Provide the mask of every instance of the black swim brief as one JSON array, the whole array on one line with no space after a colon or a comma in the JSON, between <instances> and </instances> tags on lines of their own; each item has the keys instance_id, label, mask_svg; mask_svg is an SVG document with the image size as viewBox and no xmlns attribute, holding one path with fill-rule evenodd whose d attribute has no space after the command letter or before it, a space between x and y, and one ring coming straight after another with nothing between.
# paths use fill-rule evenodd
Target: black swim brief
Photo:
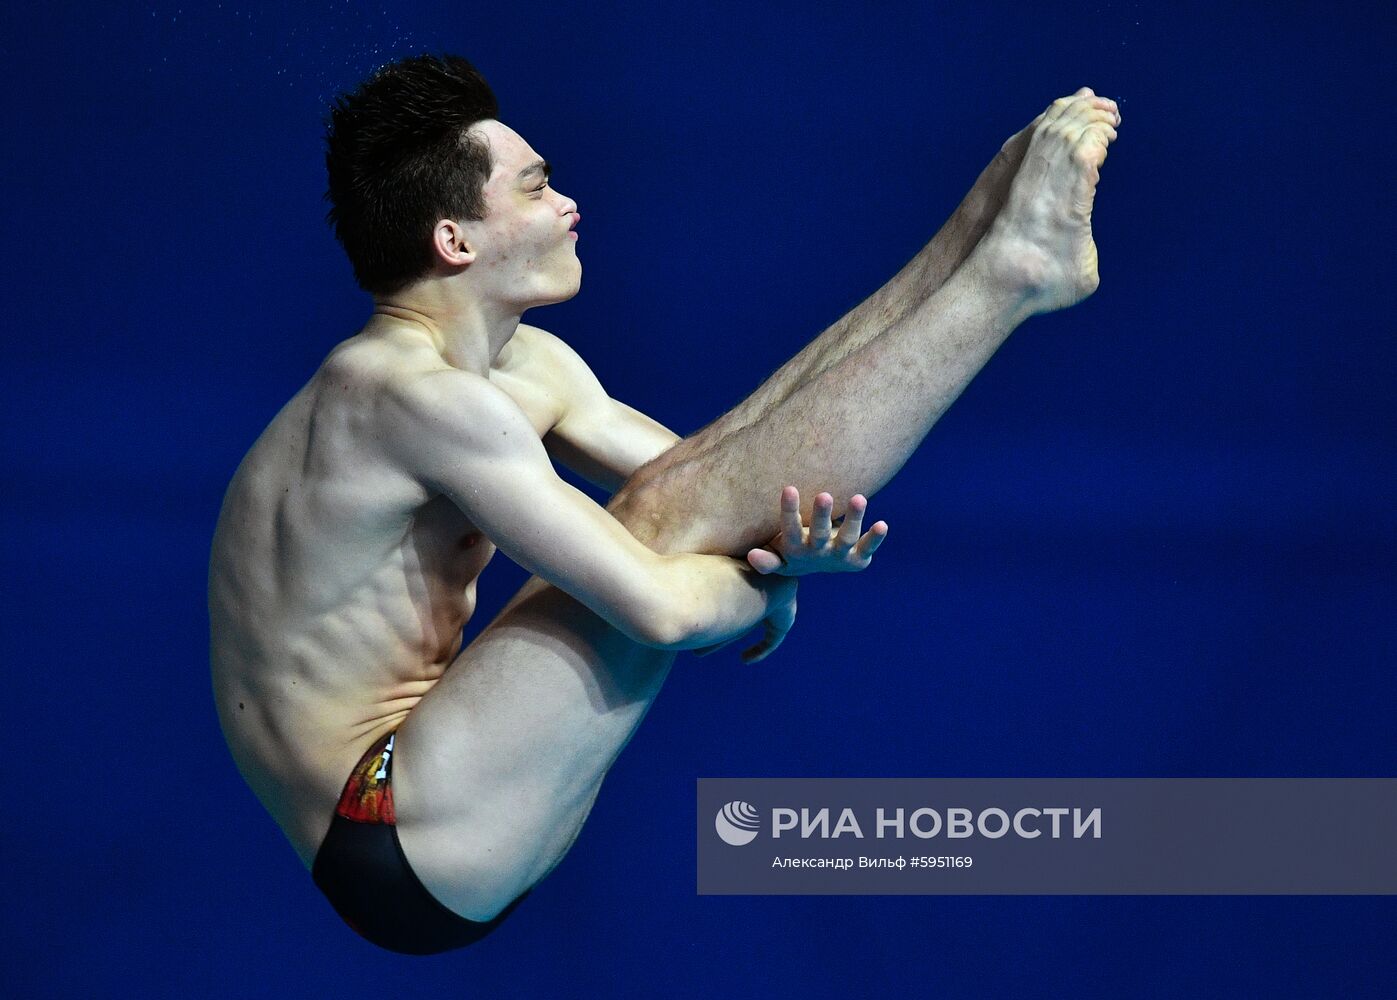
<instances>
[{"instance_id":1,"label":"black swim brief","mask_svg":"<svg viewBox=\"0 0 1397 1000\"><path fill-rule=\"evenodd\" d=\"M429 894L409 865L397 837L391 783L391 761L395 734L389 734L369 749L349 776L328 832L315 858L312 870L313 880L347 924L368 941L389 950L409 954L431 954L468 946L494 931L528 894L527 890L489 922L474 922L455 914Z\"/></svg>"}]
</instances>

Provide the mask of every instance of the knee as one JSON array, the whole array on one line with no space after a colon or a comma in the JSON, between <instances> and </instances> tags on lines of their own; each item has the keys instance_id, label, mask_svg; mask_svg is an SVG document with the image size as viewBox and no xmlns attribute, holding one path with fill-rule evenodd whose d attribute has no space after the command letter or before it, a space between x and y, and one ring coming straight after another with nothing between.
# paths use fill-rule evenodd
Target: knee
<instances>
[{"instance_id":1,"label":"knee","mask_svg":"<svg viewBox=\"0 0 1397 1000\"><path fill-rule=\"evenodd\" d=\"M488 862L458 864L447 875L440 875L432 881L438 901L462 917L475 923L489 923L507 913L530 892L535 880L525 872L526 865L512 865Z\"/></svg>"},{"instance_id":2,"label":"knee","mask_svg":"<svg viewBox=\"0 0 1397 1000\"><path fill-rule=\"evenodd\" d=\"M646 467L636 473L616 492L606 508L633 536L655 552L665 555L694 550L690 547L692 540L692 519L686 524L685 519L677 515L672 501L664 487L664 476L656 475Z\"/></svg>"},{"instance_id":3,"label":"knee","mask_svg":"<svg viewBox=\"0 0 1397 1000\"><path fill-rule=\"evenodd\" d=\"M662 551L661 544L664 522L655 492L633 479L622 485L607 504L607 510L636 538L656 551Z\"/></svg>"},{"instance_id":4,"label":"knee","mask_svg":"<svg viewBox=\"0 0 1397 1000\"><path fill-rule=\"evenodd\" d=\"M533 886L523 884L516 880L506 880L493 885L482 879L486 883L463 906L460 915L474 923L486 924L495 922L507 915L531 892Z\"/></svg>"}]
</instances>

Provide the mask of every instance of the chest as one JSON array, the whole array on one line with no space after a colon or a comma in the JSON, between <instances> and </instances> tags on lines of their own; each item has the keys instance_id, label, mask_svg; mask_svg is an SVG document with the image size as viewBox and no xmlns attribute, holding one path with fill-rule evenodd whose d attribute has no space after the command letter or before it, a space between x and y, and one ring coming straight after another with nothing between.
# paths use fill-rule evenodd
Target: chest
<instances>
[{"instance_id":1,"label":"chest","mask_svg":"<svg viewBox=\"0 0 1397 1000\"><path fill-rule=\"evenodd\" d=\"M487 565L495 551L495 547L448 498L439 496L431 500L417 511L403 549L405 569L425 582L442 584L454 591L471 583Z\"/></svg>"}]
</instances>

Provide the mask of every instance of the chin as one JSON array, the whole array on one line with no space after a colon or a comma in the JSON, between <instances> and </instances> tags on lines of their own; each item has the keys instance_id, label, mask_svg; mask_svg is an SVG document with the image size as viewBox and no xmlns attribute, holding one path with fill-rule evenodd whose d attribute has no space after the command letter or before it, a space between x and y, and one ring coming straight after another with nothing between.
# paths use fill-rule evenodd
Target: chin
<instances>
[{"instance_id":1,"label":"chin","mask_svg":"<svg viewBox=\"0 0 1397 1000\"><path fill-rule=\"evenodd\" d=\"M563 303L576 296L580 290L580 279L567 288L559 288L546 296L541 296L528 303L524 308L534 308Z\"/></svg>"},{"instance_id":2,"label":"chin","mask_svg":"<svg viewBox=\"0 0 1397 1000\"><path fill-rule=\"evenodd\" d=\"M575 267L570 269L571 274L556 274L550 282L538 289L525 308L531 308L561 303L569 300L578 294L581 284L581 261L575 261Z\"/></svg>"},{"instance_id":3,"label":"chin","mask_svg":"<svg viewBox=\"0 0 1397 1000\"><path fill-rule=\"evenodd\" d=\"M552 300L555 303L563 302L571 299L579 293L581 285L581 268L580 261L577 270L571 281L565 284L560 290L560 295Z\"/></svg>"}]
</instances>

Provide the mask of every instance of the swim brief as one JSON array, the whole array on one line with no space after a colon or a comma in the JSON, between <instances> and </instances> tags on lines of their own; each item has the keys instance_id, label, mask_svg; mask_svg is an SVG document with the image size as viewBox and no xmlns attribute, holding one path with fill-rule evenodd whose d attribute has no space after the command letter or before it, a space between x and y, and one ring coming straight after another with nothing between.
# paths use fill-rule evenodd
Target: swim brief
<instances>
[{"instance_id":1,"label":"swim brief","mask_svg":"<svg viewBox=\"0 0 1397 1000\"><path fill-rule=\"evenodd\" d=\"M312 869L312 878L344 921L367 941L389 950L407 954L432 954L468 946L494 931L528 894L527 890L489 922L470 921L449 910L427 891L409 865L397 837L391 783L391 763L395 734L389 734L368 750L348 778L328 832L317 853Z\"/></svg>"}]
</instances>

